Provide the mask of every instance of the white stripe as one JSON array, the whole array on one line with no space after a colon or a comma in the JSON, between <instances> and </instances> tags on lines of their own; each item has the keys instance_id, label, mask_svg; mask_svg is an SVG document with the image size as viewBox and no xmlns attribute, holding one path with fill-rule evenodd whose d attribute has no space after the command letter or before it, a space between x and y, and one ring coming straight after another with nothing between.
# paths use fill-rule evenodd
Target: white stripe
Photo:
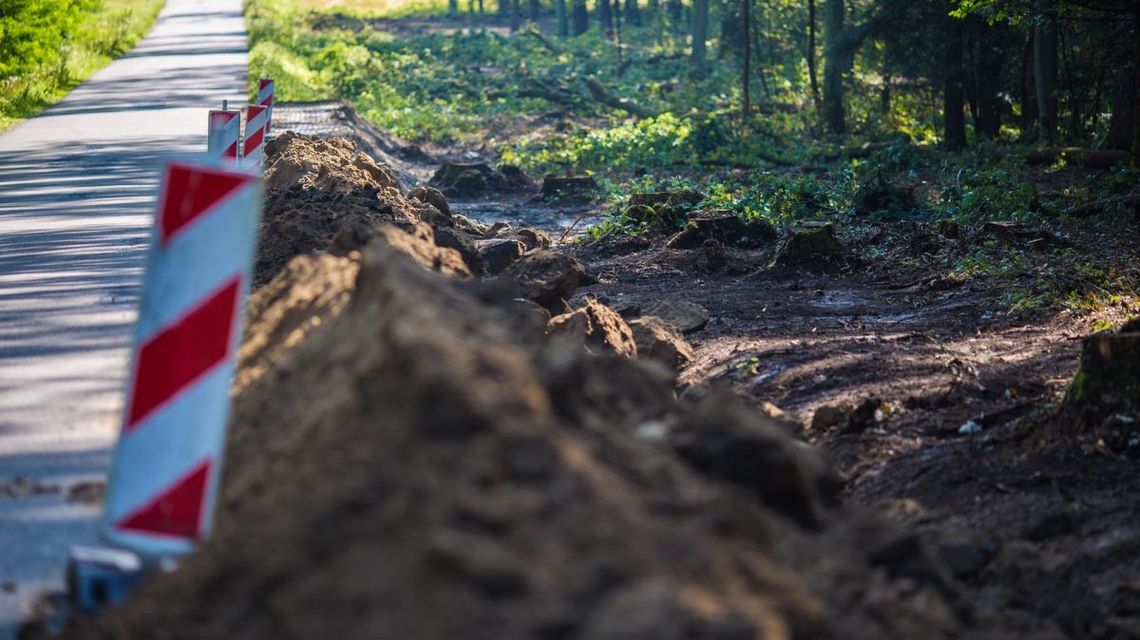
<instances>
[{"instance_id":1,"label":"white stripe","mask_svg":"<svg viewBox=\"0 0 1140 640\"><path fill-rule=\"evenodd\" d=\"M176 234L165 248L148 254L144 287L136 329L136 346L186 313L236 274L243 272L248 280L250 261L257 234L258 202L259 196L256 183L251 183Z\"/></svg>"},{"instance_id":2,"label":"white stripe","mask_svg":"<svg viewBox=\"0 0 1140 640\"><path fill-rule=\"evenodd\" d=\"M240 140L240 117L235 116L220 126L216 126L212 117L209 123L210 129L208 136L208 153L211 158L221 158L226 150L231 146L237 144Z\"/></svg>"},{"instance_id":3,"label":"white stripe","mask_svg":"<svg viewBox=\"0 0 1140 640\"><path fill-rule=\"evenodd\" d=\"M247 140L253 132L263 129L268 119L269 109L264 107L259 115L247 120L245 131Z\"/></svg>"}]
</instances>

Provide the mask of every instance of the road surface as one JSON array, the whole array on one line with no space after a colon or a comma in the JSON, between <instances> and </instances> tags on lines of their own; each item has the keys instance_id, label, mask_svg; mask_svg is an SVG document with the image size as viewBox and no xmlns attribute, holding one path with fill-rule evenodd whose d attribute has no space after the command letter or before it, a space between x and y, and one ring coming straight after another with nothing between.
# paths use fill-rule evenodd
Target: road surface
<instances>
[{"instance_id":1,"label":"road surface","mask_svg":"<svg viewBox=\"0 0 1140 640\"><path fill-rule=\"evenodd\" d=\"M8 638L44 590L61 590L66 553L72 544L93 542L98 507L68 497L82 483L103 480L114 438L142 262L163 158L205 151L206 108L217 108L223 99L245 101L248 43L239 0L169 0L151 33L134 50L95 74L54 108L0 135L0 638Z\"/></svg>"}]
</instances>

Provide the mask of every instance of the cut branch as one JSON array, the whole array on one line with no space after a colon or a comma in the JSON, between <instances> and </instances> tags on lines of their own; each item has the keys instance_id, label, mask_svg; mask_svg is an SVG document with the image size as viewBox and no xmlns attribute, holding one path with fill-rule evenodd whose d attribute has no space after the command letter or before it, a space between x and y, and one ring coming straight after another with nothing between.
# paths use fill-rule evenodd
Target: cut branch
<instances>
[{"instance_id":1,"label":"cut branch","mask_svg":"<svg viewBox=\"0 0 1140 640\"><path fill-rule=\"evenodd\" d=\"M611 93L592 76L585 80L588 89L592 97L598 102L613 109L625 111L639 118L653 117L657 115L655 111L626 99L618 97Z\"/></svg>"}]
</instances>

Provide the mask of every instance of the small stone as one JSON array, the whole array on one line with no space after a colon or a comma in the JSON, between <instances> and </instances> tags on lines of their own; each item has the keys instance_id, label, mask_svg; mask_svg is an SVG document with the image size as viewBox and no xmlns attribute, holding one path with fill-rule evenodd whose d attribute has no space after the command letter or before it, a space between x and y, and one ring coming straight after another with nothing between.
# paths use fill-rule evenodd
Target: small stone
<instances>
[{"instance_id":1,"label":"small stone","mask_svg":"<svg viewBox=\"0 0 1140 640\"><path fill-rule=\"evenodd\" d=\"M408 194L410 198L417 199L433 206L446 217L451 217L451 212L450 207L445 195L438 189L431 187L417 187Z\"/></svg>"},{"instance_id":2,"label":"small stone","mask_svg":"<svg viewBox=\"0 0 1140 640\"><path fill-rule=\"evenodd\" d=\"M527 251L543 248L549 248L553 243L551 237L546 233L540 230L532 228L522 228L515 232L516 238L524 244Z\"/></svg>"},{"instance_id":3,"label":"small stone","mask_svg":"<svg viewBox=\"0 0 1140 640\"><path fill-rule=\"evenodd\" d=\"M493 276L502 273L522 256L525 251L524 245L517 240L505 238L494 238L496 239L478 240L474 241L474 245L484 266L486 273Z\"/></svg>"},{"instance_id":4,"label":"small stone","mask_svg":"<svg viewBox=\"0 0 1140 640\"><path fill-rule=\"evenodd\" d=\"M842 403L838 404L826 405L817 408L813 416L811 424L811 430L820 431L832 428L837 426L844 422L847 417L854 410L854 405L847 403Z\"/></svg>"},{"instance_id":5,"label":"small stone","mask_svg":"<svg viewBox=\"0 0 1140 640\"><path fill-rule=\"evenodd\" d=\"M709 238L704 241L703 246L708 271L713 272L721 270L727 265L727 260L724 247L718 240Z\"/></svg>"},{"instance_id":6,"label":"small stone","mask_svg":"<svg viewBox=\"0 0 1140 640\"><path fill-rule=\"evenodd\" d=\"M984 427L978 422L971 419L961 425L958 430L958 434L967 435L981 433Z\"/></svg>"}]
</instances>

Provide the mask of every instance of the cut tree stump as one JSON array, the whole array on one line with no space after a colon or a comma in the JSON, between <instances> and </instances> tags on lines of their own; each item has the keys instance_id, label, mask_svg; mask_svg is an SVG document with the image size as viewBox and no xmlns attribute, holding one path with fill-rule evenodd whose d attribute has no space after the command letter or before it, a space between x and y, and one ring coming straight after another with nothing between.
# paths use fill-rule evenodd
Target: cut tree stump
<instances>
[{"instance_id":1,"label":"cut tree stump","mask_svg":"<svg viewBox=\"0 0 1140 640\"><path fill-rule=\"evenodd\" d=\"M820 266L830 265L844 258L845 251L838 239L833 225L829 223L817 224L806 224L790 229L787 237L777 254L776 263L781 266L793 266L797 265Z\"/></svg>"},{"instance_id":2,"label":"cut tree stump","mask_svg":"<svg viewBox=\"0 0 1140 640\"><path fill-rule=\"evenodd\" d=\"M1127 323L1119 333L1098 333L1085 338L1077 370L1066 392L1065 404L1086 413L1101 415L1123 409L1140 409L1140 318Z\"/></svg>"},{"instance_id":3,"label":"cut tree stump","mask_svg":"<svg viewBox=\"0 0 1140 640\"><path fill-rule=\"evenodd\" d=\"M430 186L449 196L456 197L478 197L493 189L500 187L503 182L503 177L486 163L445 163L437 170L429 182Z\"/></svg>"},{"instance_id":4,"label":"cut tree stump","mask_svg":"<svg viewBox=\"0 0 1140 640\"><path fill-rule=\"evenodd\" d=\"M564 177L549 175L544 178L539 196L544 199L556 198L566 200L589 200L599 191L599 187L595 179L591 176L572 176Z\"/></svg>"}]
</instances>

